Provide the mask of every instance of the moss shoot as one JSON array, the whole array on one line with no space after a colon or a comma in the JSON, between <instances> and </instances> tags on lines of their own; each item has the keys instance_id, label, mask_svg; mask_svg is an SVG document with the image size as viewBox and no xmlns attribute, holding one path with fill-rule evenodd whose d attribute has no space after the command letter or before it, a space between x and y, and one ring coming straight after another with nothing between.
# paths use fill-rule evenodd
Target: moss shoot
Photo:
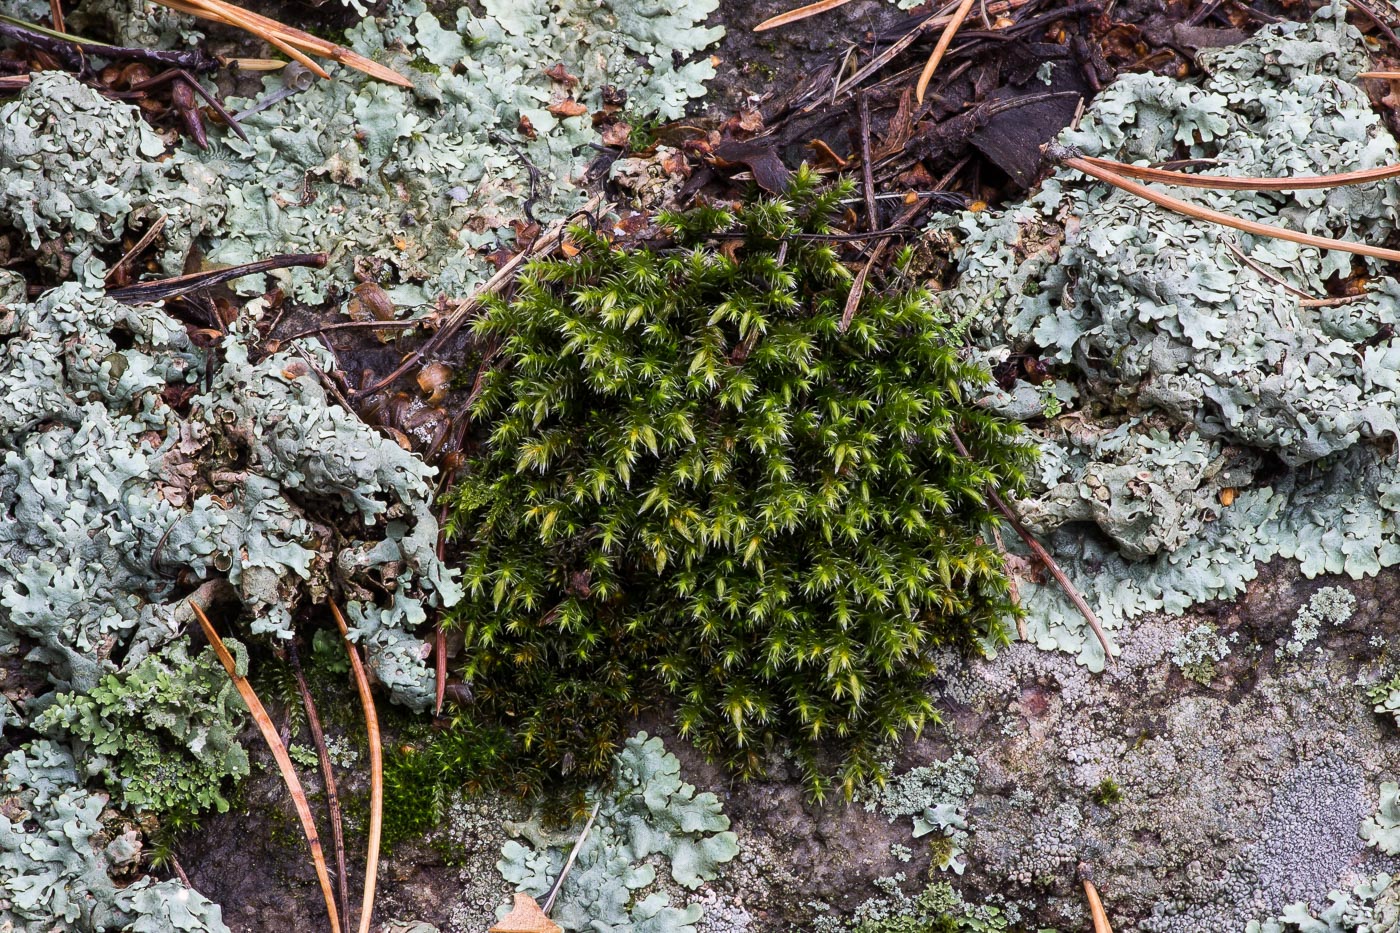
<instances>
[{"instance_id":1,"label":"moss shoot","mask_svg":"<svg viewBox=\"0 0 1400 933\"><path fill-rule=\"evenodd\" d=\"M465 638L465 674L476 696L472 714L505 725L534 762L585 777L607 772L627 717L668 702L680 732L743 776L762 773L765 753L780 742L792 751L818 797L836 780L847 787L879 770L880 749L936 717L924 685L933 671L929 649L945 643L1004 640L1012 610L1000 556L983 537L995 520L985 490L1018 488L1031 456L1015 426L974 406L968 388L986 382L986 372L965 362L923 290L869 288L848 326L841 325L852 276L832 249L830 220L849 187L820 188L804 171L786 198L662 216L671 240L650 250L622 250L584 229L572 231L577 256L533 262L510 299L492 303L474 327L486 360L472 410L482 441L450 498L449 530L461 552L466 596L450 616ZM974 454L962 458L950 438L956 429Z\"/></svg>"}]
</instances>

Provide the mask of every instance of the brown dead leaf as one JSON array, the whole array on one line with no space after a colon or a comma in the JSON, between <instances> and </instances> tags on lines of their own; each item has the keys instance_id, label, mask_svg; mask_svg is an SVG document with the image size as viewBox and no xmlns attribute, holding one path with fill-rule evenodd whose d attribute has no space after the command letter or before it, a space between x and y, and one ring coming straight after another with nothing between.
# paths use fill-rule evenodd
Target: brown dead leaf
<instances>
[{"instance_id":1,"label":"brown dead leaf","mask_svg":"<svg viewBox=\"0 0 1400 933\"><path fill-rule=\"evenodd\" d=\"M544 70L544 74L552 80L565 85L571 88L576 86L580 83L580 79L566 71L564 64L559 62L554 65Z\"/></svg>"},{"instance_id":2,"label":"brown dead leaf","mask_svg":"<svg viewBox=\"0 0 1400 933\"><path fill-rule=\"evenodd\" d=\"M519 118L517 129L521 135L530 140L536 139L538 134L528 116L522 114Z\"/></svg>"},{"instance_id":3,"label":"brown dead leaf","mask_svg":"<svg viewBox=\"0 0 1400 933\"><path fill-rule=\"evenodd\" d=\"M621 121L612 123L604 128L601 134L603 145L615 147L626 147L632 130L631 125Z\"/></svg>"},{"instance_id":4,"label":"brown dead leaf","mask_svg":"<svg viewBox=\"0 0 1400 933\"><path fill-rule=\"evenodd\" d=\"M563 118L577 117L588 113L588 108L572 98L568 98L550 105L547 109L551 114Z\"/></svg>"}]
</instances>

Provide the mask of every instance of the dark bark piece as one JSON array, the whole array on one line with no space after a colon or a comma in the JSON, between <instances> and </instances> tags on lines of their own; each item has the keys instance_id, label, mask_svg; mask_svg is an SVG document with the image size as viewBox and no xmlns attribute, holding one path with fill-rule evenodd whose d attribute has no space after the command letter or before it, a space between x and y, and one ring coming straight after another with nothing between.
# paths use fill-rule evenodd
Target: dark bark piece
<instances>
[{"instance_id":1,"label":"dark bark piece","mask_svg":"<svg viewBox=\"0 0 1400 933\"><path fill-rule=\"evenodd\" d=\"M1086 98L1092 94L1082 69L1069 57L1047 59L1054 64L1048 85L1035 78L1020 86L1003 88L991 96L989 109L996 111L970 137L971 143L1009 176L1022 189L1030 188L1039 176L1042 162L1040 147L1055 138L1072 121L1081 96ZM1008 106L1021 99L1027 99L1023 106Z\"/></svg>"},{"instance_id":2,"label":"dark bark piece","mask_svg":"<svg viewBox=\"0 0 1400 933\"><path fill-rule=\"evenodd\" d=\"M713 150L717 166L723 168L741 164L749 168L759 186L770 193L779 194L787 190L791 174L776 151L772 140L763 139L750 141L726 140Z\"/></svg>"}]
</instances>

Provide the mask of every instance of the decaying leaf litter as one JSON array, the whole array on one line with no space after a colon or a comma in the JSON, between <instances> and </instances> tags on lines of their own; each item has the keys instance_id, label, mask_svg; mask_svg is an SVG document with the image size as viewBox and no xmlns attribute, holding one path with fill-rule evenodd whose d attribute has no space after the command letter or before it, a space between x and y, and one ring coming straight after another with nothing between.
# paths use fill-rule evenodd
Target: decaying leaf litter
<instances>
[{"instance_id":1,"label":"decaying leaf litter","mask_svg":"<svg viewBox=\"0 0 1400 933\"><path fill-rule=\"evenodd\" d=\"M1032 185L1046 169L1042 146L1077 118L1081 105L1122 71L1147 70L1189 78L1191 51L1237 41L1278 12L1302 19L1310 10L1255 11L1238 5L1209 4L1157 15L1157 22L1131 23L1123 11L1008 3L913 12L879 33L854 36L846 52L818 62L799 79L773 82L789 89L731 115L697 116L641 127L652 114L629 114L625 87L602 87L593 112L573 95L579 80L561 61L538 69L552 87L543 115L590 124L581 134L601 153L581 175L627 206L610 217L602 199L557 200L543 170L521 146L540 131L524 112L499 150L517 163L522 215L507 226L478 215L475 262L494 261L503 269L487 286L508 290L520 256L571 255L560 205L587 207L577 218L612 231L618 242L644 244L659 237L653 212L659 204L738 199L750 185L775 193L784 190L798 162L807 161L826 173L850 172L860 177L842 231L829 239L858 273L844 319L859 313L861 289L882 289L901 274L892 263L902 244L918 242L918 226L953 207L980 211ZM253 255L232 237L210 254L250 264L329 267L328 277L297 277L253 299L255 319L248 327L245 296L219 289L233 274L199 268L190 220L171 226L162 191L132 212L88 211L101 222L123 221L124 235L102 229L94 245L66 230L64 215L31 224L28 238L8 238L8 266L19 271L20 297L41 297L54 284L75 280L130 305L164 297L194 349L235 347L226 365L258 365L286 381L309 379L321 383L320 398L336 400L443 470L432 482L442 489L477 439L462 411L480 384L481 374L454 368L472 357L466 321L478 311L466 288L438 299L431 287L446 282L427 269L436 246L397 231L388 237L389 247L358 255L317 238L316 224L301 224L282 252ZM202 111L192 99L201 73L227 83L228 61L197 52L163 60L114 36L111 45L75 44L22 24L4 32L15 44L7 58L17 80L38 68L58 66L113 100L136 100L172 143L177 132L202 148L234 129L225 107L213 101ZM469 702L471 684L450 684L443 672L449 644L423 612L397 608L386 629L407 625L419 639L417 665L398 684L440 710L448 697ZM354 166L329 161L305 173L298 190L276 194L264 203L307 211L328 185L365 184ZM1005 390L1054 381L1057 364L1032 343L996 363ZM417 42L428 64L440 68L467 46L419 12ZM234 7L201 3L189 6L262 36L295 59L286 36ZM184 554L176 523L155 540L149 569L173 577ZM1340 302L1358 298L1363 276L1334 263L1327 289ZM162 390L176 410L217 385L211 366L181 391ZM301 602L303 613L327 601L337 573L326 566L308 574L316 602ZM1063 165L1127 176L1132 167L1067 153ZM248 204L257 180L234 189L223 219ZM413 128L388 129L389 136L361 140L372 152L387 141L413 139ZM243 604L273 606L255 581L239 594ZM331 538L344 536L330 515L305 505ZM456 256L458 285L486 277ZM279 606L280 617L262 623L269 629L290 628L294 616ZM146 910L119 893L108 910ZM1385 15L1365 10L1354 21L1368 30ZM294 335L315 333L325 349L307 349ZM93 69L104 50L125 67ZM195 221L207 233L217 230L220 220L206 214ZM442 543L414 541L421 562L424 544L442 560ZM377 613L375 595L361 595L360 613ZM548 215L534 216L533 201L554 198ZM45 93L80 94L71 87L49 81ZM259 68L259 56L243 55L239 69ZM327 491L293 477L288 488ZM404 215L396 220L408 231L423 224ZM394 685L394 673L375 671L382 684ZM431 673L423 656L431 645L436 655ZM295 99L269 86L267 98ZM213 480L214 490L230 488L224 476ZM630 921L635 925L662 915L654 912ZM395 83L413 84L405 67ZM357 619L361 640L373 629ZM184 441L189 452L201 449L196 439ZM431 335L419 345L414 330ZM79 908L82 923L97 923Z\"/></svg>"}]
</instances>

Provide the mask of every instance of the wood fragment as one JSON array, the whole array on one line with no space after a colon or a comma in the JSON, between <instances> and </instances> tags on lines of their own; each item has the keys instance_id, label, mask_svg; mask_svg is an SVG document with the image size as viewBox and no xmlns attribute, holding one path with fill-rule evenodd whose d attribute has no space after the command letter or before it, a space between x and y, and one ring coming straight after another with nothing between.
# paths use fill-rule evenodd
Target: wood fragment
<instances>
[{"instance_id":1,"label":"wood fragment","mask_svg":"<svg viewBox=\"0 0 1400 933\"><path fill-rule=\"evenodd\" d=\"M562 928L550 920L533 897L523 893L515 893L514 902L511 912L488 929L490 933L562 933Z\"/></svg>"},{"instance_id":2,"label":"wood fragment","mask_svg":"<svg viewBox=\"0 0 1400 933\"><path fill-rule=\"evenodd\" d=\"M1107 170L1081 157L1070 157L1062 160L1062 164L1162 207L1193 218L1240 230L1255 235L1280 239L1320 249L1331 249L1393 262L1400 262L1400 251L1308 234L1247 220L1189 203L1153 190L1130 180L1114 171Z\"/></svg>"},{"instance_id":3,"label":"wood fragment","mask_svg":"<svg viewBox=\"0 0 1400 933\"><path fill-rule=\"evenodd\" d=\"M140 254L155 238L163 228L168 218L166 214L162 213L151 222L141 237L108 271L104 277L104 281L109 281L134 257Z\"/></svg>"},{"instance_id":4,"label":"wood fragment","mask_svg":"<svg viewBox=\"0 0 1400 933\"><path fill-rule=\"evenodd\" d=\"M862 175L863 193L867 214L867 229L872 231L879 228L880 220L875 197L875 186L873 178L870 113L868 95L862 94L858 99L860 134L860 151Z\"/></svg>"},{"instance_id":5,"label":"wood fragment","mask_svg":"<svg viewBox=\"0 0 1400 933\"><path fill-rule=\"evenodd\" d=\"M350 640L346 621L334 600L327 600L344 642L365 716L371 767L371 782L368 845L359 932L370 933L375 899L382 832L383 806L383 769L380 727L367 675L355 645Z\"/></svg>"},{"instance_id":6,"label":"wood fragment","mask_svg":"<svg viewBox=\"0 0 1400 933\"><path fill-rule=\"evenodd\" d=\"M313 817L305 793L275 725L247 679L237 673L236 662L198 603L189 601L209 643L237 689L277 764L296 809L311 851L314 865L325 903L332 933L341 933L338 913L326 863Z\"/></svg>"},{"instance_id":7,"label":"wood fragment","mask_svg":"<svg viewBox=\"0 0 1400 933\"><path fill-rule=\"evenodd\" d=\"M944 29L918 80L915 93L916 101L922 105L929 84L955 36L973 7L975 0L962 0Z\"/></svg>"}]
</instances>

